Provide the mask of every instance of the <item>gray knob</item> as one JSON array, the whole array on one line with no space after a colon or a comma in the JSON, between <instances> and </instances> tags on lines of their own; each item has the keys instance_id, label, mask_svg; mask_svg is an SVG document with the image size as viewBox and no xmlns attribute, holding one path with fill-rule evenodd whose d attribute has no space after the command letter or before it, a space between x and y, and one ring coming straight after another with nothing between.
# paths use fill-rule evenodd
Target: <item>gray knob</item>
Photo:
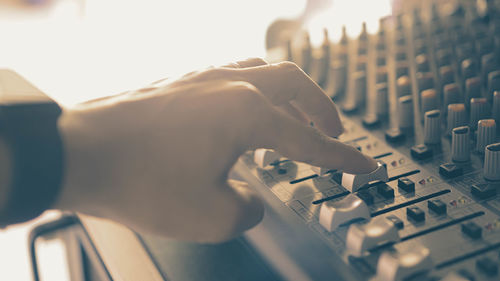
<instances>
[{"instance_id":1,"label":"gray knob","mask_svg":"<svg viewBox=\"0 0 500 281\"><path fill-rule=\"evenodd\" d=\"M458 85L455 83L451 83L453 84L448 84L444 86L444 107L445 113L447 109L449 104L460 103L460 91Z\"/></svg>"},{"instance_id":2,"label":"gray knob","mask_svg":"<svg viewBox=\"0 0 500 281\"><path fill-rule=\"evenodd\" d=\"M471 129L476 130L477 126L479 120L486 119L489 115L489 105L486 98L472 98L470 101L471 108L470 109L470 123Z\"/></svg>"},{"instance_id":3,"label":"gray knob","mask_svg":"<svg viewBox=\"0 0 500 281\"><path fill-rule=\"evenodd\" d=\"M460 127L457 127L452 130L452 160L458 162L464 162L470 160L470 147L469 130L469 126L464 126Z\"/></svg>"},{"instance_id":4,"label":"gray knob","mask_svg":"<svg viewBox=\"0 0 500 281\"><path fill-rule=\"evenodd\" d=\"M441 115L439 110L431 110L433 111L428 111L425 113L424 122L424 143L427 144L435 144L439 143L441 139L440 116Z\"/></svg>"},{"instance_id":5,"label":"gray knob","mask_svg":"<svg viewBox=\"0 0 500 281\"><path fill-rule=\"evenodd\" d=\"M485 119L479 121L477 127L478 125L477 134L476 149L480 154L484 153L484 150L486 146L495 142L496 136L496 123L494 119Z\"/></svg>"},{"instance_id":6,"label":"gray knob","mask_svg":"<svg viewBox=\"0 0 500 281\"><path fill-rule=\"evenodd\" d=\"M500 91L495 91L493 97L493 101L492 118L496 121L494 122L499 123L500 121Z\"/></svg>"},{"instance_id":7,"label":"gray knob","mask_svg":"<svg viewBox=\"0 0 500 281\"><path fill-rule=\"evenodd\" d=\"M477 68L478 68L476 61L472 59L466 59L462 61L461 66L462 76L463 74L464 79L467 79L476 76L478 72Z\"/></svg>"},{"instance_id":8,"label":"gray knob","mask_svg":"<svg viewBox=\"0 0 500 281\"><path fill-rule=\"evenodd\" d=\"M486 145L485 152L484 165L484 169L483 173L485 178L488 180L496 181L500 180L500 143L494 143L496 144L491 144L487 146Z\"/></svg>"},{"instance_id":9,"label":"gray knob","mask_svg":"<svg viewBox=\"0 0 500 281\"><path fill-rule=\"evenodd\" d=\"M387 115L389 106L388 101L388 88L387 83L379 83L381 84L377 84L376 95L376 114L380 116L384 116Z\"/></svg>"},{"instance_id":10,"label":"gray knob","mask_svg":"<svg viewBox=\"0 0 500 281\"><path fill-rule=\"evenodd\" d=\"M453 83L455 79L454 76L454 72L452 67L448 65L444 65L439 68L440 78L442 85L446 85L450 83Z\"/></svg>"},{"instance_id":11,"label":"gray knob","mask_svg":"<svg viewBox=\"0 0 500 281\"><path fill-rule=\"evenodd\" d=\"M399 127L401 128L408 128L413 127L413 102L412 97L411 95L407 95L405 96L399 97L398 101L398 105Z\"/></svg>"},{"instance_id":12,"label":"gray knob","mask_svg":"<svg viewBox=\"0 0 500 281\"><path fill-rule=\"evenodd\" d=\"M473 77L466 80L465 91L465 98L467 108L469 105L469 103L472 98L481 97L481 82L479 78L480 77Z\"/></svg>"},{"instance_id":13,"label":"gray knob","mask_svg":"<svg viewBox=\"0 0 500 281\"><path fill-rule=\"evenodd\" d=\"M424 113L424 114L428 111L434 110L438 108L438 99L436 91L433 89L428 89L421 92L421 99L422 113Z\"/></svg>"},{"instance_id":14,"label":"gray knob","mask_svg":"<svg viewBox=\"0 0 500 281\"><path fill-rule=\"evenodd\" d=\"M409 77L405 75L398 78L396 84L397 82L397 93L398 97L406 96L407 95L411 95L412 92L411 87L411 81Z\"/></svg>"},{"instance_id":15,"label":"gray knob","mask_svg":"<svg viewBox=\"0 0 500 281\"><path fill-rule=\"evenodd\" d=\"M465 106L462 102L457 104L452 104L448 105L447 124L447 134L451 134L452 130L457 127L464 126L467 124L467 116L465 108Z\"/></svg>"}]
</instances>

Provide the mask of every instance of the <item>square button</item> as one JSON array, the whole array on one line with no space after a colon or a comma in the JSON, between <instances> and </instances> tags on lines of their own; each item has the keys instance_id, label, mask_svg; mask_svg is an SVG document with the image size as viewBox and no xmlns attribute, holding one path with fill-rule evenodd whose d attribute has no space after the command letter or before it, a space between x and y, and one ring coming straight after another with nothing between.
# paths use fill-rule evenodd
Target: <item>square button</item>
<instances>
[{"instance_id":1,"label":"square button","mask_svg":"<svg viewBox=\"0 0 500 281\"><path fill-rule=\"evenodd\" d=\"M491 257L483 257L485 258L481 258L476 261L476 267L487 275L491 277L492 276L496 276L498 273L498 263L490 258Z\"/></svg>"},{"instance_id":2,"label":"square button","mask_svg":"<svg viewBox=\"0 0 500 281\"><path fill-rule=\"evenodd\" d=\"M377 185L377 193L378 193L383 197L386 199L389 199L394 198L394 189L388 185L384 183Z\"/></svg>"},{"instance_id":3,"label":"square button","mask_svg":"<svg viewBox=\"0 0 500 281\"><path fill-rule=\"evenodd\" d=\"M415 183L409 179L407 178L399 178L398 181L398 187L406 192L410 193L415 191Z\"/></svg>"},{"instance_id":4,"label":"square button","mask_svg":"<svg viewBox=\"0 0 500 281\"><path fill-rule=\"evenodd\" d=\"M447 207L445 203L438 199L434 199L432 200L428 200L428 209L439 215L442 215L447 213Z\"/></svg>"},{"instance_id":5,"label":"square button","mask_svg":"<svg viewBox=\"0 0 500 281\"><path fill-rule=\"evenodd\" d=\"M420 222L425 221L425 212L418 207L414 206L411 207L409 207L405 210L407 211L407 216L411 219L416 222Z\"/></svg>"},{"instance_id":6,"label":"square button","mask_svg":"<svg viewBox=\"0 0 500 281\"><path fill-rule=\"evenodd\" d=\"M473 222L468 222L463 224L462 223L461 228L462 232L470 238L473 239L480 239L482 235L482 229L480 226Z\"/></svg>"},{"instance_id":7,"label":"square button","mask_svg":"<svg viewBox=\"0 0 500 281\"><path fill-rule=\"evenodd\" d=\"M394 215L391 215L386 217L386 219L387 219L393 223L398 229L403 229L404 227L404 223L401 219Z\"/></svg>"},{"instance_id":8,"label":"square button","mask_svg":"<svg viewBox=\"0 0 500 281\"><path fill-rule=\"evenodd\" d=\"M367 190L362 190L357 193L357 196L361 199L368 205L372 205L374 202L374 198L372 194Z\"/></svg>"},{"instance_id":9,"label":"square button","mask_svg":"<svg viewBox=\"0 0 500 281\"><path fill-rule=\"evenodd\" d=\"M430 148L424 144L419 144L421 145L416 145L411 148L411 155L414 159L421 160L427 159L431 157L432 157L433 153L431 148Z\"/></svg>"},{"instance_id":10,"label":"square button","mask_svg":"<svg viewBox=\"0 0 500 281\"><path fill-rule=\"evenodd\" d=\"M471 194L475 197L482 200L487 199L493 197L497 194L497 188L493 185L485 183L481 184L475 184L471 186Z\"/></svg>"},{"instance_id":11,"label":"square button","mask_svg":"<svg viewBox=\"0 0 500 281\"><path fill-rule=\"evenodd\" d=\"M457 177L463 174L463 172L462 168L452 163L446 163L439 166L439 173L444 177L448 178L452 178Z\"/></svg>"}]
</instances>

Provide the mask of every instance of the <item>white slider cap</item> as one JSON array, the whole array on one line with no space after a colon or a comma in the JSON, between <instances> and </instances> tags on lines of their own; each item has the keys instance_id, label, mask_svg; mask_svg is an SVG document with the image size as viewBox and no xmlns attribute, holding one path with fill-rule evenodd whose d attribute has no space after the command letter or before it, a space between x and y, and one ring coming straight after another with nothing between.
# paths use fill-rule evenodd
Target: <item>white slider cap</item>
<instances>
[{"instance_id":1,"label":"white slider cap","mask_svg":"<svg viewBox=\"0 0 500 281\"><path fill-rule=\"evenodd\" d=\"M275 162L279 161L281 157L282 156L273 150L269 149L260 148L255 150L254 155L254 161L260 168L264 168Z\"/></svg>"},{"instance_id":2,"label":"white slider cap","mask_svg":"<svg viewBox=\"0 0 500 281\"><path fill-rule=\"evenodd\" d=\"M378 162L377 167L373 172L366 174L355 174L343 173L342 178L342 186L348 190L352 192L356 192L358 190L363 186L369 183L374 181L378 181L387 182L388 180L388 175L387 170L382 163Z\"/></svg>"},{"instance_id":3,"label":"white slider cap","mask_svg":"<svg viewBox=\"0 0 500 281\"><path fill-rule=\"evenodd\" d=\"M347 234L346 245L349 254L355 256L362 256L365 252L378 246L390 242L395 242L399 241L399 235L398 230L394 223L393 223L384 217L378 217L365 224L357 223L350 226Z\"/></svg>"},{"instance_id":4,"label":"white slider cap","mask_svg":"<svg viewBox=\"0 0 500 281\"><path fill-rule=\"evenodd\" d=\"M395 253L385 252L379 257L377 268L377 280L384 281L400 281L418 273L428 271L434 266L431 258L429 249L422 246L416 246L404 252L393 254Z\"/></svg>"},{"instance_id":5,"label":"white slider cap","mask_svg":"<svg viewBox=\"0 0 500 281\"><path fill-rule=\"evenodd\" d=\"M332 171L332 169L324 168L323 167L311 166L311 170L320 176L323 176L327 174L328 172Z\"/></svg>"},{"instance_id":6,"label":"white slider cap","mask_svg":"<svg viewBox=\"0 0 500 281\"><path fill-rule=\"evenodd\" d=\"M368 220L370 217L370 212L368 207L364 201L357 196L353 194L346 195L346 197L339 201L329 201L322 203L320 210L319 221L322 226L327 230L331 232L337 229L341 225L356 219L364 219Z\"/></svg>"}]
</instances>

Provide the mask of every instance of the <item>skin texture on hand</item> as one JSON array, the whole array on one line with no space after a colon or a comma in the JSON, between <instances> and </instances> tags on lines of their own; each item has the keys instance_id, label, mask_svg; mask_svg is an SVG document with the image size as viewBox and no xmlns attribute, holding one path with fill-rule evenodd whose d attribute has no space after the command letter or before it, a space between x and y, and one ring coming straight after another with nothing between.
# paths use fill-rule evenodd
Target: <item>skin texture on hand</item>
<instances>
[{"instance_id":1,"label":"skin texture on hand","mask_svg":"<svg viewBox=\"0 0 500 281\"><path fill-rule=\"evenodd\" d=\"M376 162L350 146L345 145L332 138L341 134L343 130L335 105L313 81L293 63L287 62L269 65L260 59L250 59L229 65L190 73L177 80L166 80L147 88L87 103L64 111L59 123L66 154L66 172L63 191L56 207L116 220L138 231L144 231L183 240L202 242L217 242L229 239L252 227L262 219L264 208L260 197L244 183L227 180L228 173L241 154L250 149L271 148L292 159L331 169L341 169L350 173L368 173L376 168ZM312 120L316 128L309 125Z\"/></svg>"}]
</instances>

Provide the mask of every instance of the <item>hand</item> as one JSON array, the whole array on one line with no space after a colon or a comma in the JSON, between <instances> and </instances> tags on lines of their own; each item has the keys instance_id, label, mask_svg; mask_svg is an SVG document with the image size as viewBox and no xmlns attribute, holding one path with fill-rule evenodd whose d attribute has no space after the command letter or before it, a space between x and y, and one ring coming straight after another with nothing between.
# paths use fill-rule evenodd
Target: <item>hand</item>
<instances>
[{"instance_id":1,"label":"hand","mask_svg":"<svg viewBox=\"0 0 500 281\"><path fill-rule=\"evenodd\" d=\"M244 183L227 180L228 172L241 154L250 149L271 148L292 159L327 168L340 169L352 173L368 173L376 168L376 162L362 154L354 148L343 144L331 137L340 135L343 130L335 105L311 79L292 62L267 65L262 59L250 59L232 65L190 73L177 80L158 83L150 87L87 103L64 111L59 124L65 147L66 159L66 173L62 194L55 207L113 219L139 231L145 231L184 240L203 242L216 242L228 239L257 224L263 216L263 204L257 194Z\"/></svg>"}]
</instances>

